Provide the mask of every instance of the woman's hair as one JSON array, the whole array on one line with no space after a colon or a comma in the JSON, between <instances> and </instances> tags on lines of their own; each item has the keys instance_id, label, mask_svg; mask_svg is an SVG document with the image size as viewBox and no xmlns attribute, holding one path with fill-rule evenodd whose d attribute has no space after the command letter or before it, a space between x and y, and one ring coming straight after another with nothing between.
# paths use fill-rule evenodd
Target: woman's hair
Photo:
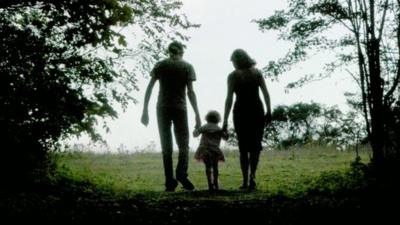
<instances>
[{"instance_id":1,"label":"woman's hair","mask_svg":"<svg viewBox=\"0 0 400 225\"><path fill-rule=\"evenodd\" d=\"M170 43L168 47L168 52L173 55L178 55L183 54L184 50L184 45L181 43L177 41L174 41Z\"/></svg>"},{"instance_id":2,"label":"woman's hair","mask_svg":"<svg viewBox=\"0 0 400 225\"><path fill-rule=\"evenodd\" d=\"M246 69L251 67L255 65L256 63L247 53L247 52L242 49L235 49L231 56L231 61L233 61L239 68L240 69Z\"/></svg>"},{"instance_id":3,"label":"woman's hair","mask_svg":"<svg viewBox=\"0 0 400 225\"><path fill-rule=\"evenodd\" d=\"M212 123L219 123L221 120L220 114L216 111L212 110L213 111L209 111L206 116L205 118L207 122Z\"/></svg>"}]
</instances>

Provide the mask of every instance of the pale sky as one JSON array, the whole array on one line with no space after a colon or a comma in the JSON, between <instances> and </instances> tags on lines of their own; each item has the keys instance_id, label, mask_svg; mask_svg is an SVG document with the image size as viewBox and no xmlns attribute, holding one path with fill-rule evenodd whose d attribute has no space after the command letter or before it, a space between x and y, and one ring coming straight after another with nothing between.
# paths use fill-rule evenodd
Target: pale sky
<instances>
[{"instance_id":1,"label":"pale sky","mask_svg":"<svg viewBox=\"0 0 400 225\"><path fill-rule=\"evenodd\" d=\"M222 116L226 93L226 76L234 69L230 61L230 56L234 49L241 48L247 51L251 57L257 61L257 67L261 69L266 65L268 61L277 59L285 54L290 47L289 43L277 40L277 33L273 32L261 33L256 24L251 22L253 19L264 18L270 15L276 10L283 9L286 1L278 0L183 0L184 6L182 10L191 22L202 24L200 28L185 31L192 38L186 43L187 49L183 58L194 66L197 76L194 86L202 119L209 110L218 110ZM312 83L301 88L285 93L284 88L289 81L293 81L308 73L321 71L325 59L320 55L314 58L282 76L279 82L273 82L267 78L266 81L271 98L272 107L281 104L290 104L301 101L306 102L314 101L330 106L335 104L345 108L346 102L344 92L356 89L354 82L345 74L335 74L334 78ZM140 102L136 104L131 104L125 113L121 112L118 119L108 122L111 132L103 136L113 151L122 144L129 150L146 148L151 142L155 143L155 150L160 151L159 139L155 112L158 90L157 84L153 92L149 107L150 124L145 128L140 122L144 92L146 88L148 80L138 76L140 91L132 95ZM192 133L194 125L194 114L188 101L189 126ZM200 139L191 137L190 142L191 149L195 149ZM84 144L88 142L84 137L74 142Z\"/></svg>"}]
</instances>

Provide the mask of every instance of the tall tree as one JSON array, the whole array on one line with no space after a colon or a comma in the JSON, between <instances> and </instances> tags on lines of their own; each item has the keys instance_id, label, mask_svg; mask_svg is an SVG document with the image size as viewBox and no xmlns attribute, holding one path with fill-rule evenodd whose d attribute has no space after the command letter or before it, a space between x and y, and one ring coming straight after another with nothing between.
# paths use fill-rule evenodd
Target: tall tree
<instances>
[{"instance_id":1,"label":"tall tree","mask_svg":"<svg viewBox=\"0 0 400 225\"><path fill-rule=\"evenodd\" d=\"M399 150L393 147L396 140L392 138L394 115L394 109L399 99L400 61L400 32L399 28L400 22L400 1L386 0L294 0L288 0L288 9L277 11L266 19L256 20L261 30L280 30L280 38L294 43L293 49L289 51L284 58L269 63L265 68L266 75L277 76L289 70L291 66L307 59L310 53L318 51L327 51L336 53L336 60L325 65L325 71L318 75L308 75L293 83L289 84L289 87L296 87L312 80L327 77L339 68L346 69L358 84L362 100L363 112L369 137L373 151L373 161L377 166L388 160L399 158Z\"/></svg>"},{"instance_id":2,"label":"tall tree","mask_svg":"<svg viewBox=\"0 0 400 225\"><path fill-rule=\"evenodd\" d=\"M124 107L133 100L132 90L136 89L136 71L128 72L120 59L127 57L136 57L144 66L159 57L166 42L171 39L187 39L182 30L197 26L187 21L185 15L179 13L182 3L178 0L88 0L84 1L70 0L8 0L0 2L0 134L2 141L1 174L12 171L10 178L15 177L15 172L23 177L45 162L48 151L53 148L61 136L86 132L94 139L101 139L94 127L100 117L118 117L114 107L118 104ZM137 39L139 49L128 50L126 38L120 29L132 24L133 29L145 37L141 43Z\"/></svg>"}]
</instances>

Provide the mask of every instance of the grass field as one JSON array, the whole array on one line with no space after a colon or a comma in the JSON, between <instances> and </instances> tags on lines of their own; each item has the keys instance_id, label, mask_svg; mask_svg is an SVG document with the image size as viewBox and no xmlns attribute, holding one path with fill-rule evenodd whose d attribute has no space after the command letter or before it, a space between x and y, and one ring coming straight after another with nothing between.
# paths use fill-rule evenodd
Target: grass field
<instances>
[{"instance_id":1,"label":"grass field","mask_svg":"<svg viewBox=\"0 0 400 225\"><path fill-rule=\"evenodd\" d=\"M96 186L112 190L118 193L135 193L162 192L164 180L161 153L141 152L129 154L99 154L84 152L68 152L59 154L60 170L67 171L68 175L75 179L91 181ZM260 157L260 162L256 178L259 192L268 195L283 194L289 196L304 191L312 180L324 172L333 171L343 171L349 168L355 157L355 151L340 151L327 147L310 147L306 148L281 151L263 151ZM237 150L225 150L226 162L220 164L220 177L221 189L228 191L237 191L241 183L241 174ZM207 186L203 164L194 159L191 152L189 166L189 177L195 185L197 190L206 190ZM366 163L370 160L370 149L361 149L360 154L362 161ZM175 151L174 158L174 164L176 164L177 156ZM177 192L183 191L179 186Z\"/></svg>"},{"instance_id":2,"label":"grass field","mask_svg":"<svg viewBox=\"0 0 400 225\"><path fill-rule=\"evenodd\" d=\"M57 175L52 184L35 186L23 191L0 192L0 217L5 221L21 222L23 224L33 223L48 224L87 224L92 223L125 224L191 224L195 225L214 224L248 224L252 223L275 224L355 224L398 224L397 207L391 207L399 202L398 186L387 183L375 183L372 175L364 176L363 164L351 164L355 159L355 153L351 151L339 151L325 147L307 147L307 148L279 151L264 151L261 156L257 179L259 191L251 192L238 191L241 180L238 154L237 150L225 151L226 161L220 165L222 191L215 193L208 193L203 165L191 157L189 170L190 178L196 186L196 191L187 192L179 188L174 193L164 192L164 182L161 153L142 152L127 154L100 154L73 151L55 154L59 166ZM360 154L363 163L369 163L370 149L361 149Z\"/></svg>"}]
</instances>

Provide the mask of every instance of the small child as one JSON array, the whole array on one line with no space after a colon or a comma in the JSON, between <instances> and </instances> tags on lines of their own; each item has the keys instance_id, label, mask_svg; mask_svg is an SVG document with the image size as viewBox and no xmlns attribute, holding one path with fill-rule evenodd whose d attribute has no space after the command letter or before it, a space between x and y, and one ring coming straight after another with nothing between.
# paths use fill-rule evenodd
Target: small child
<instances>
[{"instance_id":1,"label":"small child","mask_svg":"<svg viewBox=\"0 0 400 225\"><path fill-rule=\"evenodd\" d=\"M208 185L210 191L217 190L219 189L218 180L218 161L225 161L224 155L219 146L221 139L228 140L228 134L221 129L218 124L221 120L220 114L216 111L209 111L206 116L207 123L199 128L194 130L193 135L195 138L202 134L199 146L195 154L195 159L204 161L205 166Z\"/></svg>"}]
</instances>

